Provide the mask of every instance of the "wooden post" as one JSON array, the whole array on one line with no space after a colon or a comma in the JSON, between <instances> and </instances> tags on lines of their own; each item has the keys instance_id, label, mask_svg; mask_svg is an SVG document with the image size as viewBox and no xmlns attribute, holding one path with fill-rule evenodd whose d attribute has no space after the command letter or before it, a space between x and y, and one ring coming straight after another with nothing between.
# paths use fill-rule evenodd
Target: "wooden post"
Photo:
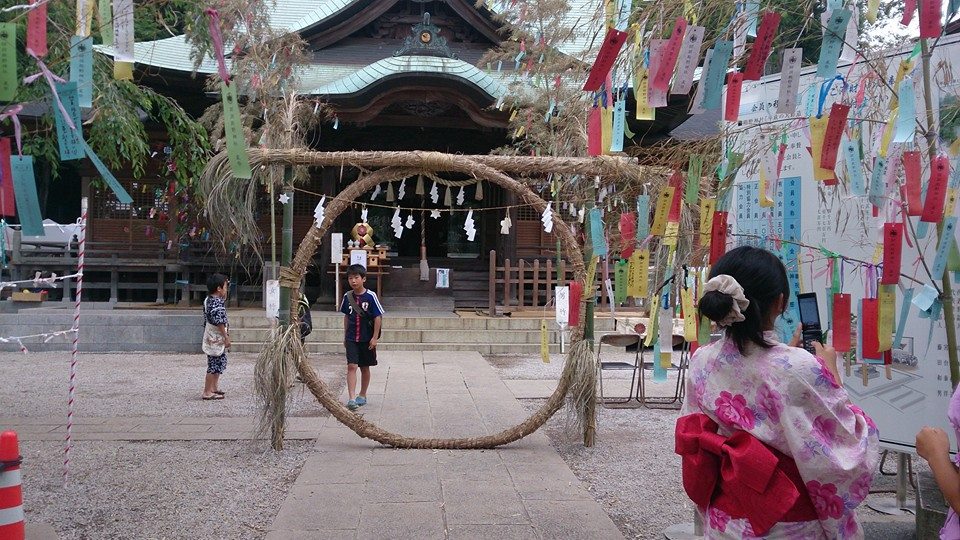
<instances>
[{"instance_id":1,"label":"wooden post","mask_svg":"<svg viewBox=\"0 0 960 540\"><path fill-rule=\"evenodd\" d=\"M552 259L547 259L546 261L545 278L546 276L545 291L545 305L549 305L553 297L553 293L554 289L553 286L552 263Z\"/></svg>"},{"instance_id":2,"label":"wooden post","mask_svg":"<svg viewBox=\"0 0 960 540\"><path fill-rule=\"evenodd\" d=\"M567 284L566 264L564 259L560 259L559 268L557 282L558 286L562 286Z\"/></svg>"},{"instance_id":3,"label":"wooden post","mask_svg":"<svg viewBox=\"0 0 960 540\"><path fill-rule=\"evenodd\" d=\"M525 259L520 259L518 266L518 308L523 311L525 300Z\"/></svg>"},{"instance_id":4,"label":"wooden post","mask_svg":"<svg viewBox=\"0 0 960 540\"><path fill-rule=\"evenodd\" d=\"M165 273L164 268L161 267L157 273L157 304L164 304L164 281Z\"/></svg>"},{"instance_id":5,"label":"wooden post","mask_svg":"<svg viewBox=\"0 0 960 540\"><path fill-rule=\"evenodd\" d=\"M506 311L512 304L511 300L512 278L511 273L512 275L511 263L508 257L504 262L504 275L503 304Z\"/></svg>"},{"instance_id":6,"label":"wooden post","mask_svg":"<svg viewBox=\"0 0 960 540\"><path fill-rule=\"evenodd\" d=\"M584 334L583 338L589 344L591 353L594 349L594 337L595 279L587 276L591 283L584 283L584 297L586 297L586 305L584 311ZM587 422L584 433L584 447L591 447L595 445L596 422L596 404L594 400L588 405ZM594 254L592 246L589 215L584 224L584 236L583 255L585 265L589 268L590 264L594 258ZM589 195L586 205L586 212L590 212L594 205L595 195L595 188L589 190Z\"/></svg>"},{"instance_id":7,"label":"wooden post","mask_svg":"<svg viewBox=\"0 0 960 540\"><path fill-rule=\"evenodd\" d=\"M532 295L532 307L536 308L539 304L540 267L540 260L536 259L533 263L533 273L532 284L533 288Z\"/></svg>"},{"instance_id":8,"label":"wooden post","mask_svg":"<svg viewBox=\"0 0 960 540\"><path fill-rule=\"evenodd\" d=\"M496 250L490 250L489 255L489 277L488 281L489 285L488 294L489 316L494 317L497 315L496 310L496 301L495 297L496 289L496 273L497 269L496 260Z\"/></svg>"}]
</instances>

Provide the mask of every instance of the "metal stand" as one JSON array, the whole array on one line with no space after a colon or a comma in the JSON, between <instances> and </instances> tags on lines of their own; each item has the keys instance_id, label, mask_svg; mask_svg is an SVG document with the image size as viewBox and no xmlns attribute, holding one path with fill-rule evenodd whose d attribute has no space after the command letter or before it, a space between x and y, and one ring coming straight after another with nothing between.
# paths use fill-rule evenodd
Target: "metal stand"
<instances>
[{"instance_id":1,"label":"metal stand","mask_svg":"<svg viewBox=\"0 0 960 540\"><path fill-rule=\"evenodd\" d=\"M703 538L703 524L699 514L695 510L694 515L694 521L691 523L685 523L672 525L663 531L664 537L670 540L693 540Z\"/></svg>"},{"instance_id":2,"label":"metal stand","mask_svg":"<svg viewBox=\"0 0 960 540\"><path fill-rule=\"evenodd\" d=\"M897 453L896 494L895 498L887 497L867 502L867 506L876 511L884 514L897 516L914 513L914 509L907 502L907 485L909 480L907 472L910 456L905 453Z\"/></svg>"}]
</instances>

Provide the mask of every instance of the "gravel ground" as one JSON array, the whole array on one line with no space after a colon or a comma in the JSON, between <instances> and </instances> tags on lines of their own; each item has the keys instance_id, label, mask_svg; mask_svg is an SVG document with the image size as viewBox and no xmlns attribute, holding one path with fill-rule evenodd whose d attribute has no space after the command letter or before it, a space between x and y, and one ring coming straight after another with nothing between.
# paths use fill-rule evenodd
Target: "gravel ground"
<instances>
[{"instance_id":1,"label":"gravel ground","mask_svg":"<svg viewBox=\"0 0 960 540\"><path fill-rule=\"evenodd\" d=\"M71 478L67 488L62 485L63 444L58 442L23 442L20 447L25 460L23 486L27 521L51 524L62 538L262 538L314 445L312 441L286 441L283 453L269 451L267 441L77 441L71 454ZM78 417L250 417L252 430L256 413L251 381L255 354L232 354L220 387L228 394L223 401L206 402L199 399L206 359L198 355L130 354L83 354L77 377L76 413ZM57 417L65 414L70 353L1 353L0 360L0 416L27 417ZM342 356L312 356L312 363L334 392L340 393L345 379ZM320 416L328 414L300 384L290 406L292 416Z\"/></svg>"},{"instance_id":2,"label":"gravel ground","mask_svg":"<svg viewBox=\"0 0 960 540\"><path fill-rule=\"evenodd\" d=\"M692 521L693 506L682 490L680 460L673 450L673 433L678 411L637 408L600 409L596 445L591 448L584 447L580 436L571 436L564 429L565 418L562 410L549 420L544 429L558 452L628 539L663 539L662 531L670 525ZM503 379L558 379L563 368L563 355L552 355L550 364L545 364L536 356L493 356L486 358ZM915 539L912 517L889 519L861 504L857 511L864 522L866 538L883 540ZM656 395L672 394L676 378L673 373L668 383L649 384L649 393ZM871 490L895 489L893 476L884 476L877 473ZM528 411L533 412L541 406L543 400L521 400ZM604 374L605 378L628 378L630 371L610 371ZM633 360L633 354L604 355L604 360ZM891 457L885 467L886 472L896 471L896 460ZM917 458L914 462L914 468L924 468L926 464ZM878 494L869 496L868 502L892 494ZM914 495L912 489L908 492L907 503L913 505Z\"/></svg>"}]
</instances>

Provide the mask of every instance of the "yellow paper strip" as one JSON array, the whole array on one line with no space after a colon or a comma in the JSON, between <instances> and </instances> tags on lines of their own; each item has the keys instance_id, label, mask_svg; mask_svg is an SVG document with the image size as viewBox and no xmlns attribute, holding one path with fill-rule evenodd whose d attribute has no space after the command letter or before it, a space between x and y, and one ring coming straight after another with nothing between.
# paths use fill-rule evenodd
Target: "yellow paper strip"
<instances>
[{"instance_id":1,"label":"yellow paper strip","mask_svg":"<svg viewBox=\"0 0 960 540\"><path fill-rule=\"evenodd\" d=\"M546 319L541 319L541 358L543 363L550 363L549 351L548 338L547 323Z\"/></svg>"},{"instance_id":2,"label":"yellow paper strip","mask_svg":"<svg viewBox=\"0 0 960 540\"><path fill-rule=\"evenodd\" d=\"M114 78L117 80L133 80L133 63L130 62L114 61Z\"/></svg>"},{"instance_id":3,"label":"yellow paper strip","mask_svg":"<svg viewBox=\"0 0 960 540\"><path fill-rule=\"evenodd\" d=\"M664 369L670 369L672 366L672 353L668 352L661 352L659 360L660 360L660 367Z\"/></svg>"},{"instance_id":4,"label":"yellow paper strip","mask_svg":"<svg viewBox=\"0 0 960 540\"><path fill-rule=\"evenodd\" d=\"M767 197L768 183L766 172L766 168L762 162L761 162L758 170L759 174L758 199L760 207L769 208L774 207L774 202Z\"/></svg>"},{"instance_id":5,"label":"yellow paper strip","mask_svg":"<svg viewBox=\"0 0 960 540\"><path fill-rule=\"evenodd\" d=\"M892 139L898 114L898 109L893 109L891 113L882 135L880 148L878 153L880 157L887 157L890 143Z\"/></svg>"},{"instance_id":6,"label":"yellow paper strip","mask_svg":"<svg viewBox=\"0 0 960 540\"><path fill-rule=\"evenodd\" d=\"M657 199L657 203L654 220L651 226L650 234L659 236L663 236L666 230L667 219L669 214L670 207L672 203L675 190L674 186L666 186L661 191Z\"/></svg>"},{"instance_id":7,"label":"yellow paper strip","mask_svg":"<svg viewBox=\"0 0 960 540\"><path fill-rule=\"evenodd\" d=\"M880 352L889 351L892 347L896 301L896 285L880 285L878 297L879 303L878 329L879 347Z\"/></svg>"},{"instance_id":8,"label":"yellow paper strip","mask_svg":"<svg viewBox=\"0 0 960 540\"><path fill-rule=\"evenodd\" d=\"M879 7L879 0L868 0L867 7L866 17L867 21L871 23L875 23L877 19L877 15Z\"/></svg>"},{"instance_id":9,"label":"yellow paper strip","mask_svg":"<svg viewBox=\"0 0 960 540\"><path fill-rule=\"evenodd\" d=\"M700 208L700 225L699 229L700 235L700 245L707 248L711 243L713 218L716 206L716 200L712 198L701 199Z\"/></svg>"},{"instance_id":10,"label":"yellow paper strip","mask_svg":"<svg viewBox=\"0 0 960 540\"><path fill-rule=\"evenodd\" d=\"M94 4L94 0L76 0L76 35L82 37L88 37L91 32Z\"/></svg>"},{"instance_id":11,"label":"yellow paper strip","mask_svg":"<svg viewBox=\"0 0 960 540\"><path fill-rule=\"evenodd\" d=\"M665 230L663 241L663 245L668 246L674 247L677 245L679 233L679 222L671 221L667 223Z\"/></svg>"},{"instance_id":12,"label":"yellow paper strip","mask_svg":"<svg viewBox=\"0 0 960 540\"><path fill-rule=\"evenodd\" d=\"M611 153L610 149L612 141L613 109L605 107L601 109L601 148L602 154L607 155Z\"/></svg>"},{"instance_id":13,"label":"yellow paper strip","mask_svg":"<svg viewBox=\"0 0 960 540\"><path fill-rule=\"evenodd\" d=\"M684 286L681 290L681 301L684 317L684 336L686 341L691 342L697 340L697 314L694 307L693 294L693 290Z\"/></svg>"},{"instance_id":14,"label":"yellow paper strip","mask_svg":"<svg viewBox=\"0 0 960 540\"><path fill-rule=\"evenodd\" d=\"M823 144L827 124L829 119L826 114L820 118L810 117L809 123L810 127L811 147L811 153L813 162L814 174L815 179L820 182L834 178L836 174L832 170L823 168L819 166L821 160Z\"/></svg>"},{"instance_id":15,"label":"yellow paper strip","mask_svg":"<svg viewBox=\"0 0 960 540\"><path fill-rule=\"evenodd\" d=\"M655 295L650 301L649 323L647 326L647 330L645 342L645 346L651 347L659 332L657 323L659 311L659 295Z\"/></svg>"},{"instance_id":16,"label":"yellow paper strip","mask_svg":"<svg viewBox=\"0 0 960 540\"><path fill-rule=\"evenodd\" d=\"M906 75L913 67L913 63L910 59L905 59L900 61L897 74L894 82L891 88L898 89L900 82L904 79ZM899 104L897 92L892 92L889 108L891 111L898 108Z\"/></svg>"}]
</instances>

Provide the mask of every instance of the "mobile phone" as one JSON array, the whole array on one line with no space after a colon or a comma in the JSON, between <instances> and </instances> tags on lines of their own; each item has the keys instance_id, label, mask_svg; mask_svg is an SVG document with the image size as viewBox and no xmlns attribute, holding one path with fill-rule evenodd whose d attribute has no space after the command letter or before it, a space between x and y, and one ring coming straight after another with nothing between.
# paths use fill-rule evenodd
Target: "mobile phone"
<instances>
[{"instance_id":1,"label":"mobile phone","mask_svg":"<svg viewBox=\"0 0 960 540\"><path fill-rule=\"evenodd\" d=\"M822 343L822 333L816 292L812 293L802 293L798 295L799 312L800 312L802 347L812 354L816 354L813 345L813 340Z\"/></svg>"}]
</instances>

